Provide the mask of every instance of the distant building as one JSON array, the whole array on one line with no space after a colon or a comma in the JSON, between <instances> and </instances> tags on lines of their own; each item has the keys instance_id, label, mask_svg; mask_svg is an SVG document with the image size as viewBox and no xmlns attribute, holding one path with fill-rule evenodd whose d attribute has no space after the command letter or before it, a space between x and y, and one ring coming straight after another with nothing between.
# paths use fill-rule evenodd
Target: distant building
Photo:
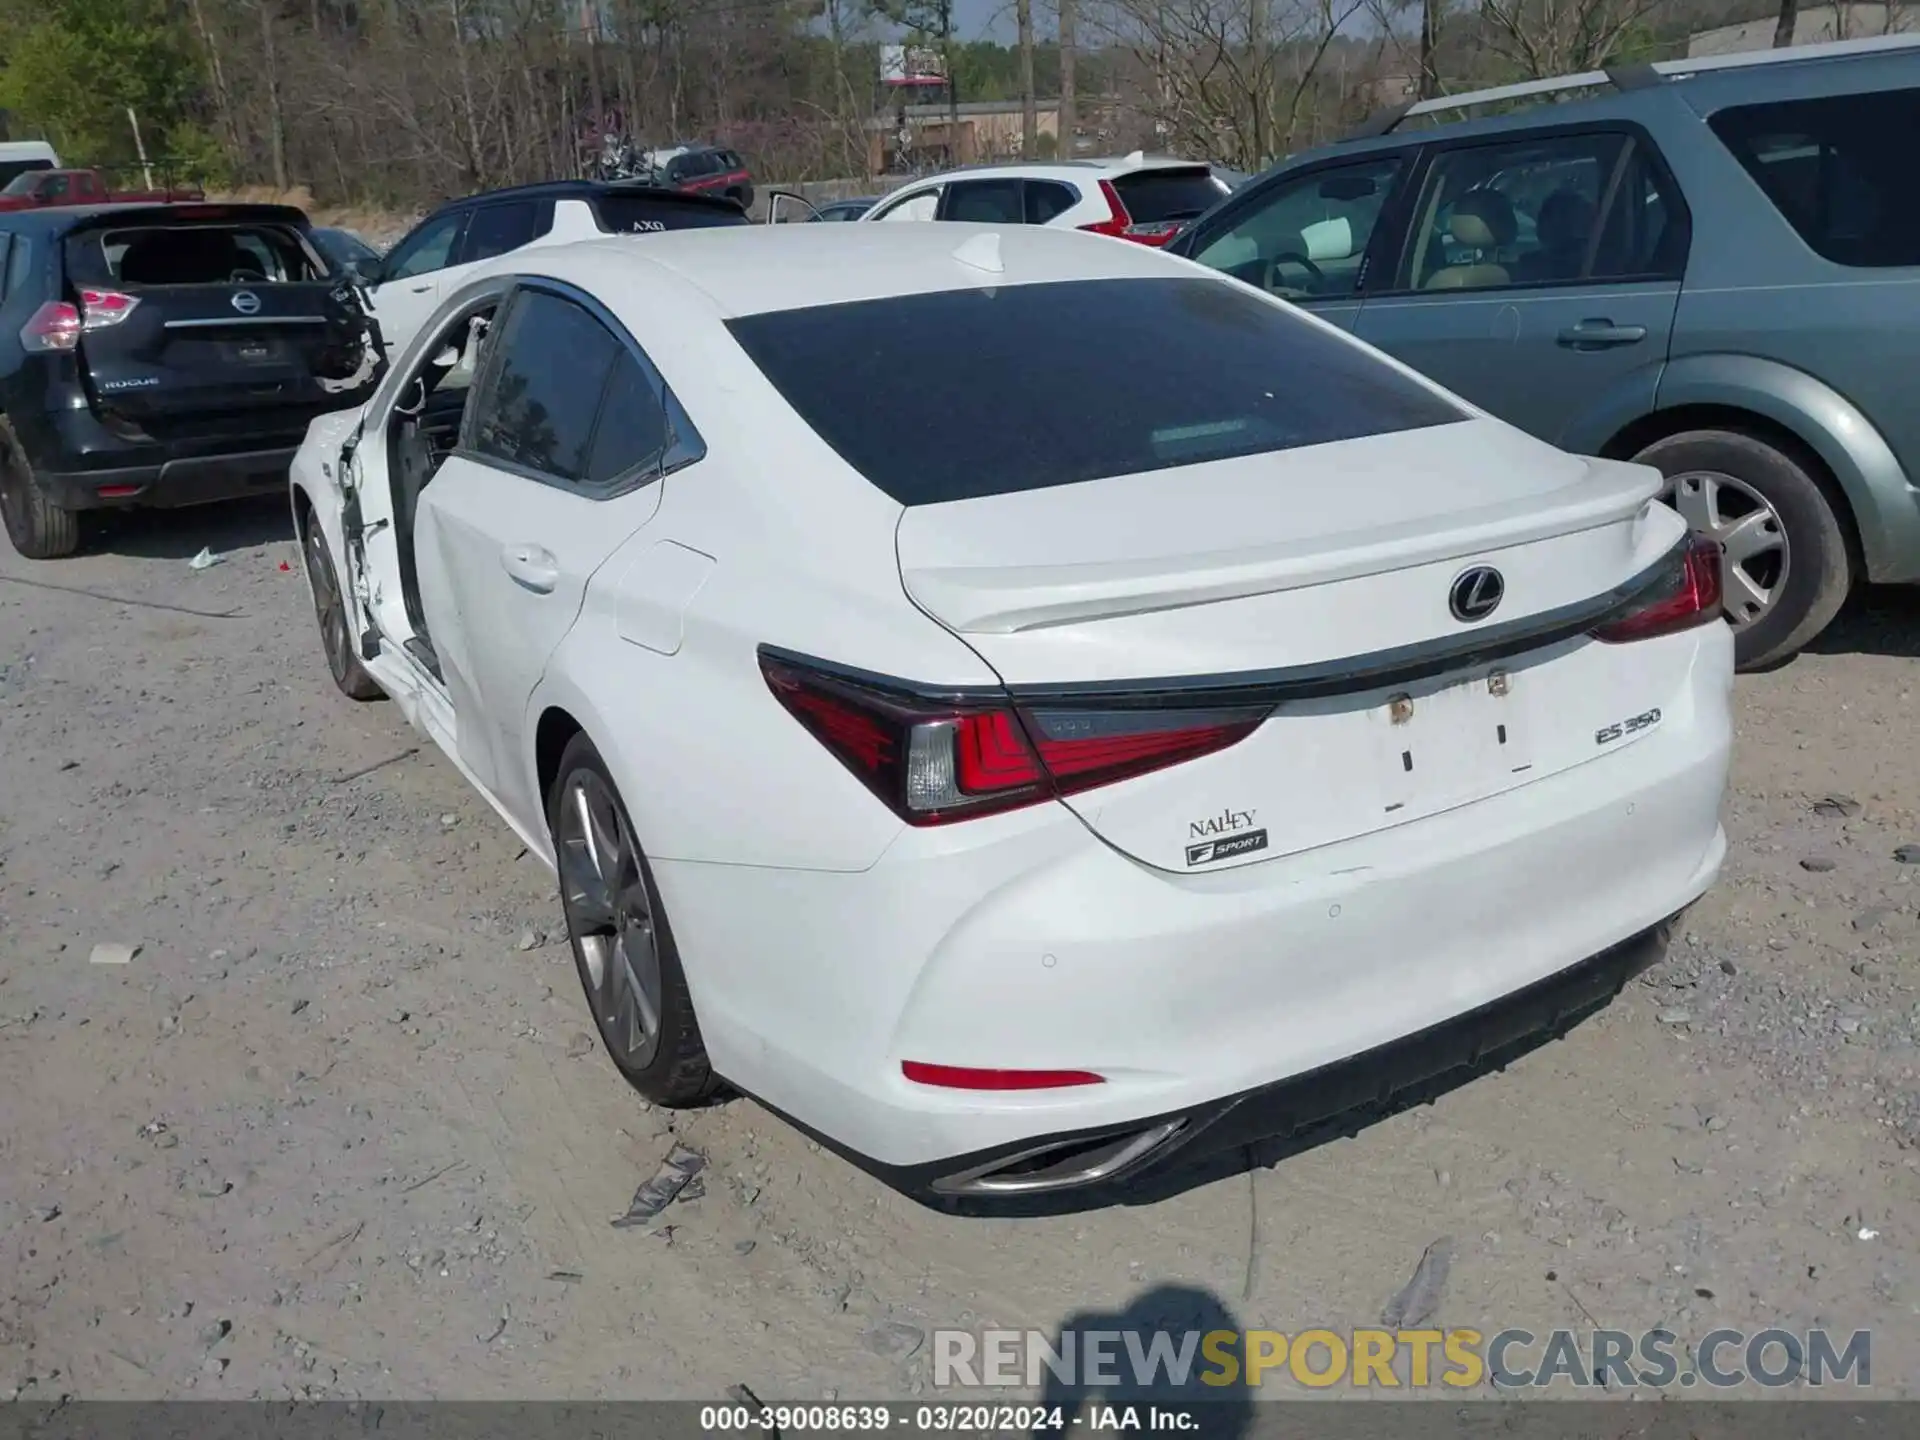
<instances>
[{"instance_id":1,"label":"distant building","mask_svg":"<svg viewBox=\"0 0 1920 1440\"><path fill-rule=\"evenodd\" d=\"M1796 46L1901 33L1920 33L1920 4L1861 4L1802 7L1797 15L1792 44ZM1771 16L1698 33L1690 36L1687 54L1691 58L1750 52L1772 47L1777 20Z\"/></svg>"},{"instance_id":2,"label":"distant building","mask_svg":"<svg viewBox=\"0 0 1920 1440\"><path fill-rule=\"evenodd\" d=\"M1017 101L962 101L957 107L957 126L946 104L909 104L868 120L868 174L876 176L936 166L979 163L1019 158L1023 127L1023 102ZM1058 101L1045 99L1036 101L1036 129L1042 151L1055 151L1059 118Z\"/></svg>"}]
</instances>

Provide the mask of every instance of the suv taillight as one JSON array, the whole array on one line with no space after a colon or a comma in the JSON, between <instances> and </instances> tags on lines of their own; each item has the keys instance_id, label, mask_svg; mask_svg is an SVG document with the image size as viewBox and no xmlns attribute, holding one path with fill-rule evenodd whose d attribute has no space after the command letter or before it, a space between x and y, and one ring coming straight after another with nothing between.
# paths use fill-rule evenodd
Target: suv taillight
<instances>
[{"instance_id":1,"label":"suv taillight","mask_svg":"<svg viewBox=\"0 0 1920 1440\"><path fill-rule=\"evenodd\" d=\"M116 325L127 319L140 302L138 298L121 292L87 288L80 292L84 331L92 331Z\"/></svg>"},{"instance_id":2,"label":"suv taillight","mask_svg":"<svg viewBox=\"0 0 1920 1440\"><path fill-rule=\"evenodd\" d=\"M1695 535L1674 551L1666 569L1631 612L1592 631L1596 639L1609 643L1622 643L1658 637L1712 622L1720 617L1722 608L1722 556L1717 542Z\"/></svg>"},{"instance_id":3,"label":"suv taillight","mask_svg":"<svg viewBox=\"0 0 1920 1440\"><path fill-rule=\"evenodd\" d=\"M124 321L139 304L139 299L121 292L83 288L78 306L65 302L49 302L41 306L23 326L20 337L23 348L31 352L69 352L75 349L82 334L114 326Z\"/></svg>"},{"instance_id":4,"label":"suv taillight","mask_svg":"<svg viewBox=\"0 0 1920 1440\"><path fill-rule=\"evenodd\" d=\"M84 324L78 307L64 302L49 302L42 305L28 320L20 332L21 345L29 352L73 351L76 347Z\"/></svg>"},{"instance_id":5,"label":"suv taillight","mask_svg":"<svg viewBox=\"0 0 1920 1440\"><path fill-rule=\"evenodd\" d=\"M990 699L962 702L927 700L847 680L792 660L761 654L761 669L771 691L784 707L896 814L913 825L932 825L1013 809L1137 776L1226 748L1256 729L1272 708L1128 710L1047 706L1028 708Z\"/></svg>"},{"instance_id":6,"label":"suv taillight","mask_svg":"<svg viewBox=\"0 0 1920 1440\"><path fill-rule=\"evenodd\" d=\"M1135 223L1115 187L1107 179L1097 181L1099 191L1109 207L1111 214L1109 220L1086 224L1076 227L1084 231L1125 239L1156 247L1168 244L1183 226L1181 221Z\"/></svg>"}]
</instances>

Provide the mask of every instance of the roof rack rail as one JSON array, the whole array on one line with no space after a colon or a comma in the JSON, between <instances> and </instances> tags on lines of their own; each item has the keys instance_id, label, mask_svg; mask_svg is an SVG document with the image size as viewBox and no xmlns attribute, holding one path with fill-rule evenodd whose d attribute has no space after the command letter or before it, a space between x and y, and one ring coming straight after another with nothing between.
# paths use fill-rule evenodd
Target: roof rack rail
<instances>
[{"instance_id":1,"label":"roof rack rail","mask_svg":"<svg viewBox=\"0 0 1920 1440\"><path fill-rule=\"evenodd\" d=\"M1701 73L1774 64L1832 59L1920 48L1920 34L1896 34L1784 48L1622 65L1565 76L1537 79L1455 95L1444 95L1393 106L1375 113L1341 138L1346 141L1384 136L1414 116L1466 109L1518 99L1605 87L1628 92Z\"/></svg>"}]
</instances>

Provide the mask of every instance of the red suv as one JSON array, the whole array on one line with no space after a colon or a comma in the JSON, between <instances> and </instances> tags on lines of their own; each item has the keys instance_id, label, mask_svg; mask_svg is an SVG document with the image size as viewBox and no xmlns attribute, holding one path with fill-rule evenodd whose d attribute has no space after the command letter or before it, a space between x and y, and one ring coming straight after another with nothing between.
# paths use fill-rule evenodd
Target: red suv
<instances>
[{"instance_id":1,"label":"red suv","mask_svg":"<svg viewBox=\"0 0 1920 1440\"><path fill-rule=\"evenodd\" d=\"M695 145L669 152L661 172L665 185L678 190L719 195L735 201L744 208L751 208L754 196L752 177L745 163L736 151L718 146Z\"/></svg>"}]
</instances>

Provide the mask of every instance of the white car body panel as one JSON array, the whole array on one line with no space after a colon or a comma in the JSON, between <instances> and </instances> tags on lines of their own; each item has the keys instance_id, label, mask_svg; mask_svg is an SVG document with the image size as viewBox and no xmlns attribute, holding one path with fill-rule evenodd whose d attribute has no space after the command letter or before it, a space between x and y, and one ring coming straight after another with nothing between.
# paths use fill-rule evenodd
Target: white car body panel
<instances>
[{"instance_id":1,"label":"white car body panel","mask_svg":"<svg viewBox=\"0 0 1920 1440\"><path fill-rule=\"evenodd\" d=\"M1139 245L1100 246L1034 226L1000 234L1005 273L987 277L951 258L969 229L739 228L516 252L479 273L543 275L593 294L645 349L706 442L698 462L612 500L591 501L464 456L448 460L422 496L416 527L422 593L447 679L436 685L397 641L389 526L364 536L365 573L345 542L337 454L357 418L317 421L293 468L302 523L320 525L359 613L386 641L365 667L549 864L538 771L542 718L563 713L592 738L620 789L650 860L716 1072L872 1164L922 1168L1039 1137L1161 1116L1301 1074L1495 1001L1644 933L1695 900L1717 874L1730 743L1731 635L1719 622L1620 646L1576 638L1495 666L1471 663L1410 687L1414 731L1443 758L1397 798L1385 693L1285 705L1236 746L1070 797L927 829L904 823L771 696L756 657L764 645L939 689L1086 683L1318 667L1447 634L1450 578L1490 555L1539 608L1587 600L1645 570L1682 532L1643 470L1565 456L1477 412L1453 425L1181 468L990 498L906 508L860 476L800 418L724 328L729 316L979 285L1212 274ZM903 1060L997 1069L1089 1068L1106 1083L1030 1093L945 1090L907 1081ZM1200 872L1179 864L1189 825L1222 811L1258 810L1273 839L1264 851ZM1487 686L1496 669L1512 680L1500 702L1530 765L1495 773ZM552 591L517 582L501 555L527 545L553 556ZM1613 745L1597 730L1655 709L1659 717ZM369 488L364 519L391 513ZM381 417L396 379L367 408Z\"/></svg>"}]
</instances>

